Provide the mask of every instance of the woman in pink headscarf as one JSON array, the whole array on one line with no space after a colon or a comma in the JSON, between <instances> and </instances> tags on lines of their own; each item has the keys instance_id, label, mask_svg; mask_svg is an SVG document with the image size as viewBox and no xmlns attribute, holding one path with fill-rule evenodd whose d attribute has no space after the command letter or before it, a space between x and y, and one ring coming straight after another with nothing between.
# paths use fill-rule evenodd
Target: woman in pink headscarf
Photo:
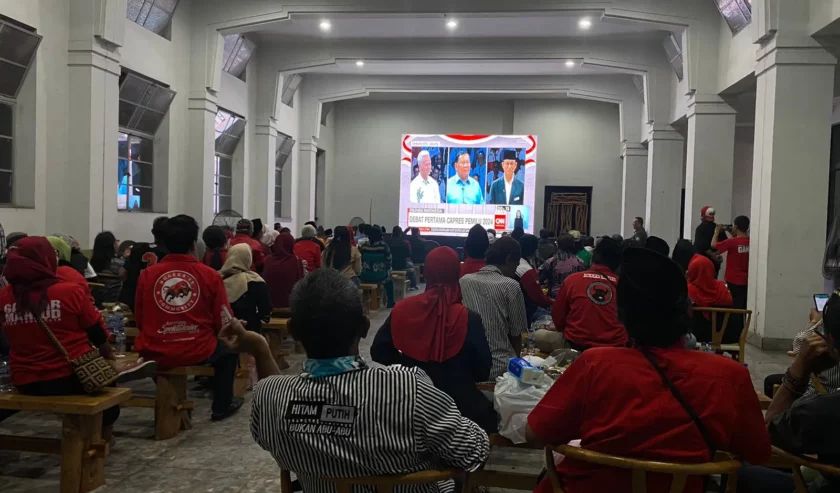
<instances>
[{"instance_id":1,"label":"woman in pink headscarf","mask_svg":"<svg viewBox=\"0 0 840 493\"><path fill-rule=\"evenodd\" d=\"M459 278L460 260L457 253L449 247L438 247L431 251L425 259L426 290L421 294L409 297L397 303L388 319L379 330L371 348L372 360L385 365L399 364L423 369L430 377L435 386L452 397L461 413L490 433L496 432L498 419L491 402L476 388L475 383L488 380L491 367L491 355L480 316L462 305Z\"/></svg>"}]
</instances>

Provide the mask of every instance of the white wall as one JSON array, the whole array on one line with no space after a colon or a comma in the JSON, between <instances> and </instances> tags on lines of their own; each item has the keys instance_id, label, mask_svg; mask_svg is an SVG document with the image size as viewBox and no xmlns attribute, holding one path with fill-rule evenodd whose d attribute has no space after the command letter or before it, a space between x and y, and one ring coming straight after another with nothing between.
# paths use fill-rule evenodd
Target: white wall
<instances>
[{"instance_id":1,"label":"white wall","mask_svg":"<svg viewBox=\"0 0 840 493\"><path fill-rule=\"evenodd\" d=\"M399 140L403 133L492 133L534 134L539 138L535 222L538 230L542 223L544 187L550 185L593 186L592 231L602 234L618 232L620 222L621 172L618 105L577 99L496 101L369 101L358 99L335 103L335 158L327 163L326 204L323 222L327 227L344 224L356 215L368 220L368 209L373 199L373 222L389 226L397 223L399 187Z\"/></svg>"},{"instance_id":2,"label":"white wall","mask_svg":"<svg viewBox=\"0 0 840 493\"><path fill-rule=\"evenodd\" d=\"M754 127L737 127L736 132L734 154L733 182L732 201L732 218L736 217L740 215L745 215L751 218L751 204L752 178L754 147Z\"/></svg>"},{"instance_id":3,"label":"white wall","mask_svg":"<svg viewBox=\"0 0 840 493\"><path fill-rule=\"evenodd\" d=\"M723 91L755 71L757 45L753 43L755 34L754 24L748 26L733 36L725 20L721 17L720 24L718 66L718 78L717 91Z\"/></svg>"}]
</instances>

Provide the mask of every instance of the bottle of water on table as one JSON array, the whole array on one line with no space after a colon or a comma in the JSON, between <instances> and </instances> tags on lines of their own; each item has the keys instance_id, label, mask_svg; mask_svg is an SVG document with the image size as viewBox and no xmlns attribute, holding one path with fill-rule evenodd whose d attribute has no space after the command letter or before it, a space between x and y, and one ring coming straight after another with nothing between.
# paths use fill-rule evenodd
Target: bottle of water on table
<instances>
[{"instance_id":1,"label":"bottle of water on table","mask_svg":"<svg viewBox=\"0 0 840 493\"><path fill-rule=\"evenodd\" d=\"M525 353L527 355L534 355L537 353L536 344L535 330L529 326L528 330L527 341L527 347Z\"/></svg>"},{"instance_id":2,"label":"bottle of water on table","mask_svg":"<svg viewBox=\"0 0 840 493\"><path fill-rule=\"evenodd\" d=\"M12 388L10 372L10 367L8 361L4 358L0 357L0 393L11 392Z\"/></svg>"}]
</instances>

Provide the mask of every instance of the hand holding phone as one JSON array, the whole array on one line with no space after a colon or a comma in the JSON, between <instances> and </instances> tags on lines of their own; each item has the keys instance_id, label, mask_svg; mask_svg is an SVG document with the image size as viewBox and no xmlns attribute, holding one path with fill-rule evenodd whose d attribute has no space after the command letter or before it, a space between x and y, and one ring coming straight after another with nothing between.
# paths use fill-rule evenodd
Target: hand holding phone
<instances>
[{"instance_id":1,"label":"hand holding phone","mask_svg":"<svg viewBox=\"0 0 840 493\"><path fill-rule=\"evenodd\" d=\"M823 294L814 294L813 297L816 310L822 313L829 299L829 294L821 293Z\"/></svg>"}]
</instances>

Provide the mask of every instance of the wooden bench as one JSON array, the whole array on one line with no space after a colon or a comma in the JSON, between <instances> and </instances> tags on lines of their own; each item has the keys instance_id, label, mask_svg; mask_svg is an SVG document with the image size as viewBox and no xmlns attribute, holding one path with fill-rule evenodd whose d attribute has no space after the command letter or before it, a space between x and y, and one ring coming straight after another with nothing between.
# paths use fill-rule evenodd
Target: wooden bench
<instances>
[{"instance_id":1,"label":"wooden bench","mask_svg":"<svg viewBox=\"0 0 840 493\"><path fill-rule=\"evenodd\" d=\"M271 353L275 360L280 370L288 369L289 365L284 358L289 353L281 348L284 338L289 335L287 326L289 318L280 318L275 316L271 318L270 322L262 325L263 333L268 343Z\"/></svg>"},{"instance_id":2,"label":"wooden bench","mask_svg":"<svg viewBox=\"0 0 840 493\"><path fill-rule=\"evenodd\" d=\"M131 390L122 388L108 388L98 394L89 396L81 395L46 397L28 396L15 393L0 393L0 409L28 412L39 412L56 413L62 416L62 437L58 439L4 435L0 436L0 449L61 455L60 493L86 493L104 484L104 460L108 453L108 443L102 439L102 414L104 410L128 401L131 396Z\"/></svg>"},{"instance_id":3,"label":"wooden bench","mask_svg":"<svg viewBox=\"0 0 840 493\"><path fill-rule=\"evenodd\" d=\"M416 280L418 284L423 280L424 280L423 270L424 264L422 263L416 263L415 262L414 267L416 278Z\"/></svg>"},{"instance_id":4,"label":"wooden bench","mask_svg":"<svg viewBox=\"0 0 840 493\"><path fill-rule=\"evenodd\" d=\"M215 375L214 367L210 366L186 366L158 372L156 378L156 388L155 397L135 396L122 403L122 407L150 408L155 410L155 429L154 436L155 440L165 440L177 436L181 430L188 430L192 428L190 412L194 407L194 403L187 398L187 381L189 376L200 376L211 377ZM251 372L245 367L237 369L234 385L234 395L241 397L246 393ZM136 352L125 355L129 359L138 357ZM240 363L244 366L243 360L240 356Z\"/></svg>"},{"instance_id":5,"label":"wooden bench","mask_svg":"<svg viewBox=\"0 0 840 493\"><path fill-rule=\"evenodd\" d=\"M377 310L380 308L379 291L384 286L380 283L361 283L360 288L363 293L363 299L365 304L369 310Z\"/></svg>"},{"instance_id":6,"label":"wooden bench","mask_svg":"<svg viewBox=\"0 0 840 493\"><path fill-rule=\"evenodd\" d=\"M394 297L394 302L398 302L405 298L406 293L409 289L410 283L408 279L408 271L402 270L392 270L392 277Z\"/></svg>"}]
</instances>

